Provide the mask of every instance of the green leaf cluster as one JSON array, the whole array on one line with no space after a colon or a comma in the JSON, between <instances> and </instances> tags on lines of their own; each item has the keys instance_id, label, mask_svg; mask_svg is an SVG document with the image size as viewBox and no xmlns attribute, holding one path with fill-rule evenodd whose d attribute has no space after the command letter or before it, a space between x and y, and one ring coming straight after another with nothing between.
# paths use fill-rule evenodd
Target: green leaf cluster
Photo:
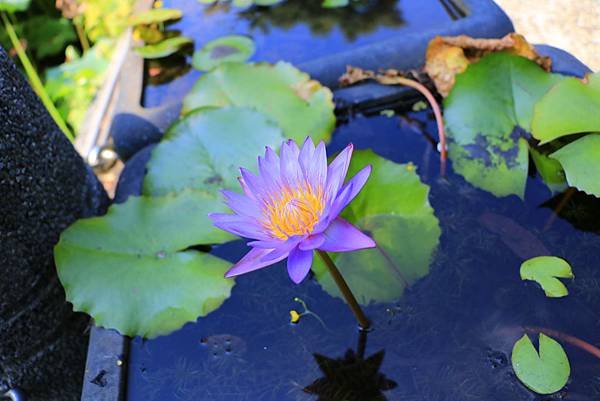
<instances>
[{"instance_id":1,"label":"green leaf cluster","mask_svg":"<svg viewBox=\"0 0 600 401\"><path fill-rule=\"evenodd\" d=\"M600 74L589 75L585 81L546 72L533 62L522 57L505 53L495 53L484 57L457 77L455 86L445 101L445 119L450 140L449 155L455 170L471 183L498 196L516 195L522 198L524 194L530 154L538 173L553 191L561 191L569 184L592 195L600 196L600 185L592 177L600 172L600 145L597 136L580 135L600 131Z\"/></svg>"},{"instance_id":2,"label":"green leaf cluster","mask_svg":"<svg viewBox=\"0 0 600 401\"><path fill-rule=\"evenodd\" d=\"M136 52L145 59L158 59L167 57L179 52L193 45L193 39L181 35L179 31L165 29L165 24L172 21L182 18L183 14L181 10L169 8L156 8L137 14L133 15L128 18L128 24L135 27L135 37L144 41L146 45L140 46L135 48Z\"/></svg>"}]
</instances>

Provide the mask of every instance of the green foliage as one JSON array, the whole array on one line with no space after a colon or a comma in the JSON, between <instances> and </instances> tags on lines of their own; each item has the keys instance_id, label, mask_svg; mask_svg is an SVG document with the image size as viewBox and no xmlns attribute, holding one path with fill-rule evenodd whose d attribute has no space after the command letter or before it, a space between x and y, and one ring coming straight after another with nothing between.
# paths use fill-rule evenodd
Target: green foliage
<instances>
[{"instance_id":1,"label":"green foliage","mask_svg":"<svg viewBox=\"0 0 600 401\"><path fill-rule=\"evenodd\" d=\"M538 173L542 178L548 187L554 192L561 192L567 187L567 183L564 170L560 163L557 160L550 157L535 147L530 147L529 151Z\"/></svg>"},{"instance_id":2,"label":"green foliage","mask_svg":"<svg viewBox=\"0 0 600 401\"><path fill-rule=\"evenodd\" d=\"M600 73L587 75L588 82L584 83L578 79L569 77L556 84L535 106L532 125L532 133L534 137L545 143L557 138L576 133L600 131L600 83Z\"/></svg>"},{"instance_id":3,"label":"green foliage","mask_svg":"<svg viewBox=\"0 0 600 401\"><path fill-rule=\"evenodd\" d=\"M284 139L279 128L264 115L248 109L236 107L227 107L219 109L202 109L191 112L169 129L161 143L155 148L148 166L148 170L144 183L144 194L159 195L191 188L207 190L215 193L221 188L239 189L238 179L240 166L251 168L256 165L257 155L264 152L264 146L278 147ZM205 224L212 224L205 217Z\"/></svg>"},{"instance_id":4,"label":"green foliage","mask_svg":"<svg viewBox=\"0 0 600 401\"><path fill-rule=\"evenodd\" d=\"M232 35L219 38L209 42L200 50L195 52L193 56L192 65L197 69L201 71L208 71L224 63L235 62L241 63L246 61L255 53L255 45L253 40L248 37L240 35Z\"/></svg>"},{"instance_id":5,"label":"green foliage","mask_svg":"<svg viewBox=\"0 0 600 401\"><path fill-rule=\"evenodd\" d=\"M97 91L103 83L105 73L108 67L112 48L112 41L106 40L97 43L82 56L78 55L74 48L69 48L67 52L69 61L47 70L45 86L47 92L63 117L73 129L77 132L89 107L93 100Z\"/></svg>"},{"instance_id":6,"label":"green foliage","mask_svg":"<svg viewBox=\"0 0 600 401\"><path fill-rule=\"evenodd\" d=\"M465 72L457 76L456 83L450 94L445 101L445 118L450 139L449 154L456 171L473 184L498 196L514 194L523 197L528 167L527 154L527 146L521 130L530 131L533 108L537 100L547 92L549 88L560 80L560 76L547 73L536 64L522 57L504 53L496 53L484 57L477 63L470 65Z\"/></svg>"},{"instance_id":7,"label":"green foliage","mask_svg":"<svg viewBox=\"0 0 600 401\"><path fill-rule=\"evenodd\" d=\"M557 278L574 278L571 267L568 262L560 258L551 256L539 256L528 260L523 263L520 268L520 275L522 280L529 280L536 281L543 289L547 297L557 298L567 296L569 292L562 282Z\"/></svg>"},{"instance_id":8,"label":"green foliage","mask_svg":"<svg viewBox=\"0 0 600 401\"><path fill-rule=\"evenodd\" d=\"M41 59L50 56L55 56L63 53L66 46L77 41L77 37L74 29L70 21L64 18L50 18L44 15L39 15L27 19L23 24L23 36L27 41L28 47L34 54L37 59Z\"/></svg>"},{"instance_id":9,"label":"green foliage","mask_svg":"<svg viewBox=\"0 0 600 401\"><path fill-rule=\"evenodd\" d=\"M24 11L28 9L31 2L31 0L0 0L0 11L6 11L11 13L13 12Z\"/></svg>"},{"instance_id":10,"label":"green foliage","mask_svg":"<svg viewBox=\"0 0 600 401\"><path fill-rule=\"evenodd\" d=\"M132 12L133 8L134 0L86 0L86 5L83 9L83 18L85 30L90 39L95 42L103 38L116 38L128 27L128 19Z\"/></svg>"},{"instance_id":11,"label":"green foliage","mask_svg":"<svg viewBox=\"0 0 600 401\"><path fill-rule=\"evenodd\" d=\"M200 107L220 107L230 105L252 108L263 113L278 123L283 130L285 136L301 143L309 134L315 141L328 140L335 126L334 106L331 91L288 63L280 62L274 65L265 63L253 64L230 63L224 64L204 75L198 80L190 92L184 99L183 109L185 113Z\"/></svg>"},{"instance_id":12,"label":"green foliage","mask_svg":"<svg viewBox=\"0 0 600 401\"><path fill-rule=\"evenodd\" d=\"M370 151L356 151L353 156L348 175L352 176L367 164L371 164L373 168L371 176L362 191L345 210L342 216L368 234L377 242L377 248L359 251L331 255L360 303L365 305L375 302L390 302L398 299L409 285L428 274L430 261L439 241L441 233L438 221L428 200L429 187L421 182L412 164L398 164L382 158ZM315 258L313 270L321 286L332 296L342 297L338 289L320 259Z\"/></svg>"},{"instance_id":13,"label":"green foliage","mask_svg":"<svg viewBox=\"0 0 600 401\"><path fill-rule=\"evenodd\" d=\"M75 310L89 313L98 325L115 329L125 335L138 335L150 338L166 334L218 308L229 295L234 282L222 277L230 264L209 254L186 249L193 245L226 241L230 236L207 223L207 213L224 208L214 195L188 190L180 194L160 198L132 197L124 204L112 206L106 216L79 220L65 231L55 249L55 258L59 277L66 291L67 300L73 304Z\"/></svg>"},{"instance_id":14,"label":"green foliage","mask_svg":"<svg viewBox=\"0 0 600 401\"><path fill-rule=\"evenodd\" d=\"M325 8L329 8L344 7L348 5L350 1L351 0L324 0L322 6Z\"/></svg>"},{"instance_id":15,"label":"green foliage","mask_svg":"<svg viewBox=\"0 0 600 401\"><path fill-rule=\"evenodd\" d=\"M174 20L180 19L183 15L182 11L178 9L162 8L155 8L129 17L128 23L133 26L142 25L148 25L162 23L169 21Z\"/></svg>"},{"instance_id":16,"label":"green foliage","mask_svg":"<svg viewBox=\"0 0 600 401\"><path fill-rule=\"evenodd\" d=\"M193 40L187 37L181 36L175 36L161 41L155 44L150 44L135 48L136 52L146 59L156 59L166 57L176 53L186 46L193 44Z\"/></svg>"},{"instance_id":17,"label":"green foliage","mask_svg":"<svg viewBox=\"0 0 600 401\"><path fill-rule=\"evenodd\" d=\"M569 185L590 194L600 197L600 134L589 134L570 143L550 155L554 159L558 160L565 170L567 181Z\"/></svg>"},{"instance_id":18,"label":"green foliage","mask_svg":"<svg viewBox=\"0 0 600 401\"><path fill-rule=\"evenodd\" d=\"M557 392L567 383L570 373L570 366L568 358L561 345L549 337L540 332L539 339L539 355L527 334L515 343L512 352L512 365L516 375L523 384L531 390L539 394L549 394Z\"/></svg>"}]
</instances>

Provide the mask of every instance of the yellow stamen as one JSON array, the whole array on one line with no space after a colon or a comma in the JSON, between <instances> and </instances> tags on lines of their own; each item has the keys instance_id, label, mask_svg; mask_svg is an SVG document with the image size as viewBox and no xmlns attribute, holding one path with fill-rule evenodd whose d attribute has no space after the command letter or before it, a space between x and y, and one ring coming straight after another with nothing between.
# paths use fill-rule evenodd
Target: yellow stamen
<instances>
[{"instance_id":1,"label":"yellow stamen","mask_svg":"<svg viewBox=\"0 0 600 401\"><path fill-rule=\"evenodd\" d=\"M306 183L295 188L285 188L278 194L265 201L263 208L263 226L274 236L283 240L295 235L306 235L311 233L314 226L317 223L324 208L323 195L321 188L314 190L310 184Z\"/></svg>"}]
</instances>

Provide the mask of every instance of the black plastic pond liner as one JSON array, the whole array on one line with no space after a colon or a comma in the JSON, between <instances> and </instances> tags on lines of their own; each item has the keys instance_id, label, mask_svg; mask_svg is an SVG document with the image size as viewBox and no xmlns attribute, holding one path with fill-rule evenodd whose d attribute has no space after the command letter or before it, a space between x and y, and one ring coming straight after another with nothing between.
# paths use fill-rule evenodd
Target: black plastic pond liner
<instances>
[{"instance_id":1,"label":"black plastic pond liner","mask_svg":"<svg viewBox=\"0 0 600 401\"><path fill-rule=\"evenodd\" d=\"M139 361L131 358L129 347L129 339L121 336L114 331L93 327L90 342L82 401L118 401L127 399L126 395L128 384L137 379L136 389L140 387L139 378L135 377L145 370ZM354 139L357 148L374 147L383 155L394 160L409 158L418 162L420 176L425 180L436 175L439 164L431 145L418 136L392 139L388 145L382 144L378 134L391 126L393 119L375 115L372 120L357 115L353 122L354 130L360 130L361 136ZM126 164L119 181L115 202L122 203L130 196L140 195L146 164L150 157L155 141L147 138L141 151L137 152ZM372 83L335 91L335 96L341 104L376 104L380 108L387 108L386 103L377 98L377 94L383 94L383 98L395 105L393 89L379 86L374 91ZM537 46L539 52L552 57L554 71L577 76L582 76L590 70L568 53L548 46ZM508 384L507 394L519 394L524 397L531 396L515 380L511 374L506 353L489 349L487 363L494 368L509 369L501 376L506 378ZM339 150L352 135L348 129L342 126L337 130L329 147L331 151ZM517 204L512 200L499 200L487 195L489 208L500 208ZM443 370L439 372L440 380L447 380L446 386L459 387L453 380L461 377L452 372ZM159 375L186 374L185 369L193 371L193 367L176 365L171 373L166 367L164 372L154 372ZM229 258L241 251L243 244L234 244L219 251ZM444 194L432 193L432 203L436 209L447 201ZM413 372L416 386L423 389L427 387L426 379ZM477 369L477 365L469 366L466 362L459 367L465 370L465 375L474 375L467 369ZM430 120L423 129L435 136L434 123ZM497 380L496 376L486 377L483 372L479 378L484 386L487 380ZM528 196L535 202L543 200L547 195L537 197L528 190ZM438 217L444 225L452 219L452 215ZM146 346L137 339L135 346L138 353ZM306 388L325 389L317 385L324 382L318 380ZM461 185L468 199L471 190L469 185ZM510 303L515 294L508 294L501 302ZM389 378L380 378L381 382L393 388ZM138 394L133 400L148 399L145 395ZM136 375L128 377L126 371L135 369ZM340 355L333 355L331 360L341 362ZM421 164L421 153L429 161ZM160 360L164 363L173 365L174 361ZM559 308L558 310L568 314L569 309ZM440 333L442 343L447 333ZM170 355L169 350L165 350L158 346L165 354ZM213 398L192 398L199 401ZM536 297L535 305L540 304L541 300ZM228 390L227 385L223 383L223 391ZM507 341L496 338L489 341ZM454 399L449 392L447 399ZM172 401L162 397L160 401ZM351 354L346 354L346 358L352 358ZM228 384L236 378L229 378ZM543 187L537 185L536 191ZM517 307L510 304L509 309ZM168 342L168 336L162 339ZM294 290L290 283L290 291ZM328 311L330 315L336 311ZM178 373L179 368L185 370ZM427 380L435 380L432 376Z\"/></svg>"},{"instance_id":2,"label":"black plastic pond liner","mask_svg":"<svg viewBox=\"0 0 600 401\"><path fill-rule=\"evenodd\" d=\"M53 258L53 248L63 230L77 219L104 213L108 204L108 198L101 185L54 122L25 79L2 48L0 49L0 300L0 398L10 388L16 389L8 395L14 398L24 391L30 401L79 400L87 343L86 329L89 319L82 314L73 314L71 305L66 303L63 289L57 278Z\"/></svg>"},{"instance_id":3,"label":"black plastic pond liner","mask_svg":"<svg viewBox=\"0 0 600 401\"><path fill-rule=\"evenodd\" d=\"M338 87L338 79L345 71L347 64L366 69L394 68L402 70L417 69L423 65L426 49L429 42L435 35L454 35L463 34L483 38L499 38L513 31L512 22L492 0L447 0L441 3L447 7L451 4L453 10L463 10L458 19L450 18L443 22L421 29L413 27L407 32L400 30L391 32L389 36L381 38L377 42L359 46L344 47L341 51L335 48L330 49L331 54L318 57L306 62L296 63L298 68L310 74L312 78L333 89ZM181 107L181 99L152 108L141 107L143 84L143 60L132 52L126 62L121 77L122 93L111 129L111 133L117 153L125 161L149 142L158 142L166 128L177 116ZM391 95L401 96L408 91L374 85L369 90L369 97L380 98ZM285 56L290 51L284 46L280 46L279 50L273 51L269 56L275 60L291 61ZM438 8L443 6L434 1L426 1L423 6L431 7L434 2ZM203 35L211 37L211 24ZM308 39L305 47L310 47L311 43ZM212 29L224 29L220 27Z\"/></svg>"}]
</instances>

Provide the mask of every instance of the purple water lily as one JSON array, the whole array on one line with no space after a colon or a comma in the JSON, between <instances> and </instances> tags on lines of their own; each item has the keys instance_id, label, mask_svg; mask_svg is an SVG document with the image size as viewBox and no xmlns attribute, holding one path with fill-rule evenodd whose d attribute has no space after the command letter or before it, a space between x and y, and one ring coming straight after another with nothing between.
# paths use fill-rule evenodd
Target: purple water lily
<instances>
[{"instance_id":1,"label":"purple water lily","mask_svg":"<svg viewBox=\"0 0 600 401\"><path fill-rule=\"evenodd\" d=\"M226 273L226 277L235 276L269 266L288 257L287 267L290 278L296 283L300 283L307 275L312 265L313 253L316 249L328 252L343 252L375 247L374 241L338 215L364 186L371 172L371 166L366 166L344 185L353 149L351 144L344 149L328 167L325 144L321 141L316 148L309 136L300 150L293 140L283 142L280 157L268 146L264 157L258 157L259 176L241 167L240 182L245 194L224 190L225 201L235 214L209 214L215 226L234 234L255 240L248 243L252 249Z\"/></svg>"}]
</instances>

